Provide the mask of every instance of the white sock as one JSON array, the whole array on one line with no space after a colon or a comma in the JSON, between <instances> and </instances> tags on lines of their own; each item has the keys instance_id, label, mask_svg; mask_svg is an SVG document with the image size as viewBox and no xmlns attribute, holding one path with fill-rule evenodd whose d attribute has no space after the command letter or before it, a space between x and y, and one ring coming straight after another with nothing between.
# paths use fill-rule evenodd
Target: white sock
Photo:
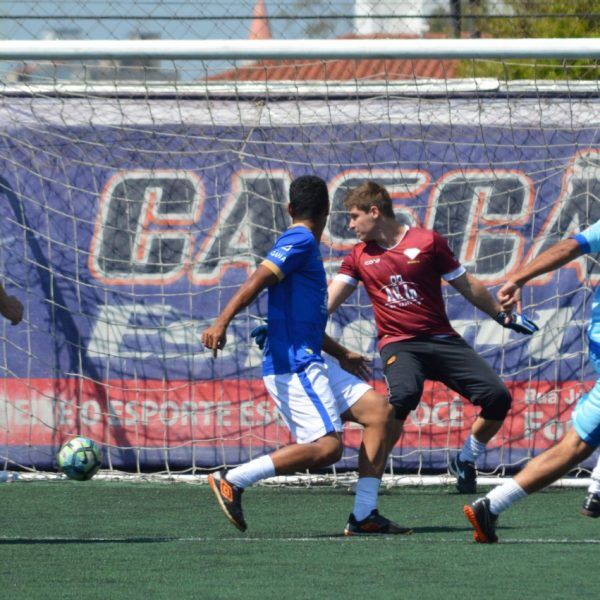
<instances>
[{"instance_id":1,"label":"white sock","mask_svg":"<svg viewBox=\"0 0 600 600\"><path fill-rule=\"evenodd\" d=\"M261 480L275 475L275 468L272 460L269 455L265 455L237 467L227 472L226 477L227 481L241 488L245 488Z\"/></svg>"},{"instance_id":2,"label":"white sock","mask_svg":"<svg viewBox=\"0 0 600 600\"><path fill-rule=\"evenodd\" d=\"M600 494L600 457L591 475L592 481L588 488L588 492L596 494Z\"/></svg>"},{"instance_id":3,"label":"white sock","mask_svg":"<svg viewBox=\"0 0 600 600\"><path fill-rule=\"evenodd\" d=\"M461 451L460 450L459 459L462 461L467 461L473 463L476 461L477 457L483 453L486 448L486 444L478 441L471 433L466 440Z\"/></svg>"},{"instance_id":4,"label":"white sock","mask_svg":"<svg viewBox=\"0 0 600 600\"><path fill-rule=\"evenodd\" d=\"M519 484L513 479L512 479L507 482L491 490L486 496L490 501L490 508L491 512L497 515L511 506L514 502L527 496L527 494Z\"/></svg>"},{"instance_id":5,"label":"white sock","mask_svg":"<svg viewBox=\"0 0 600 600\"><path fill-rule=\"evenodd\" d=\"M362 521L371 513L373 509L377 508L378 495L381 479L373 477L363 477L358 479L356 486L355 499L353 513L357 521Z\"/></svg>"}]
</instances>

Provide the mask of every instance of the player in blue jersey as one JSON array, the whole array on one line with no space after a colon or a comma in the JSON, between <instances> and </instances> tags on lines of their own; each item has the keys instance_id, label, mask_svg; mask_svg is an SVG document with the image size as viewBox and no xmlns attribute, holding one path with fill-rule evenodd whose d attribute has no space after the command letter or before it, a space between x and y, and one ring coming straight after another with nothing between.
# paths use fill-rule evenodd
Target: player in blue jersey
<instances>
[{"instance_id":1,"label":"player in blue jersey","mask_svg":"<svg viewBox=\"0 0 600 600\"><path fill-rule=\"evenodd\" d=\"M17 325L22 320L23 314L23 304L14 296L9 296L2 285L0 283L0 314L12 323L12 325Z\"/></svg>"},{"instance_id":2,"label":"player in blue jersey","mask_svg":"<svg viewBox=\"0 0 600 600\"><path fill-rule=\"evenodd\" d=\"M562 440L530 461L513 479L489 492L485 497L477 499L473 504L464 507L464 512L474 529L474 540L481 543L494 543L498 541L495 529L498 515L509 507L516 501L544 488L564 475L582 461L589 457L600 444L600 379L591 391L579 399L572 414L572 426ZM498 298L504 310L510 311L520 299L520 288L532 278L554 270L583 255L600 252L600 221L580 233L559 242L538 256L530 263L521 267L499 290ZM597 371L600 372L600 286L595 293L590 324L588 328L589 356ZM594 470L595 475L581 511L588 516L600 516L600 468L598 464Z\"/></svg>"},{"instance_id":3,"label":"player in blue jersey","mask_svg":"<svg viewBox=\"0 0 600 600\"><path fill-rule=\"evenodd\" d=\"M240 498L245 488L265 478L326 467L338 461L342 455L342 420L356 421L365 427L359 458L359 479L354 507L345 530L346 535L395 534L411 533L410 529L397 525L379 514L376 507L378 488L390 448L391 431L395 426L392 409L386 398L349 372L342 369L340 364L359 374L364 367L363 357L347 350L324 334L327 318L327 283L319 245L329 211L328 191L324 180L314 176L302 176L291 182L289 210L293 224L277 240L265 259L232 298L211 327L202 332L202 342L215 353L225 345L227 327L237 313L252 302L264 288L268 288L268 337L263 356L263 378L266 387L297 442L225 472L221 470L209 476L209 482L220 506L230 521L243 532L246 528ZM339 361L325 359L320 352L322 348Z\"/></svg>"}]
</instances>

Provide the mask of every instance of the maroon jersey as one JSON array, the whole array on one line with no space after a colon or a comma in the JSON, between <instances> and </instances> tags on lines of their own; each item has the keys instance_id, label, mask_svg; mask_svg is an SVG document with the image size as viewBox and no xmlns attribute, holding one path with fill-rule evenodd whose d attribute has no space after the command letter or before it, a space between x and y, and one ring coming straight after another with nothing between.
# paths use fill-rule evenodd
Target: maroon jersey
<instances>
[{"instance_id":1,"label":"maroon jersey","mask_svg":"<svg viewBox=\"0 0 600 600\"><path fill-rule=\"evenodd\" d=\"M378 349L382 349L386 344L424 335L458 335L451 327L444 306L441 290L441 277L450 280L462 275L465 271L453 254L444 238L436 232L418 228L410 228L396 246L386 249L374 242L358 243L343 261L336 278L356 286L362 280L373 306L378 334Z\"/></svg>"}]
</instances>

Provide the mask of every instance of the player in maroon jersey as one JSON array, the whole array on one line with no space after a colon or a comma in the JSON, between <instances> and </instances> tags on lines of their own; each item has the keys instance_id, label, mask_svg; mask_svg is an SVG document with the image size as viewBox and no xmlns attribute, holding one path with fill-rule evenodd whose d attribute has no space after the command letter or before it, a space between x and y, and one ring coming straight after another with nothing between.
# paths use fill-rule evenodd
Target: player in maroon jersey
<instances>
[{"instance_id":1,"label":"player in maroon jersey","mask_svg":"<svg viewBox=\"0 0 600 600\"><path fill-rule=\"evenodd\" d=\"M399 421L398 434L407 415L419 405L425 379L440 381L481 408L463 448L450 462L449 470L457 479L457 487L460 493L474 493L476 489L475 461L500 428L511 405L511 396L497 374L453 329L446 314L441 291L442 279L448 282L472 304L490 316L503 326L524 334L533 334L537 329L536 324L520 314L503 312L499 303L476 278L467 272L454 256L445 239L436 232L398 223L395 218L390 197L386 189L371 180L350 191L344 201L350 217L349 227L357 234L360 241L343 261L338 273L328 288L329 300L328 308L331 313L350 296L361 280L372 302L377 330L378 345L389 390L389 397Z\"/></svg>"}]
</instances>

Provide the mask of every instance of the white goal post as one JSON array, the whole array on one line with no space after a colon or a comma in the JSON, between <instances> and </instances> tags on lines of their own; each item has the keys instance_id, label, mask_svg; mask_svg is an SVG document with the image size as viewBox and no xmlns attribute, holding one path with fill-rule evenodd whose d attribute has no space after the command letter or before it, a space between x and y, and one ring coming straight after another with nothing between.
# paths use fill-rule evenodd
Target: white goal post
<instances>
[{"instance_id":1,"label":"white goal post","mask_svg":"<svg viewBox=\"0 0 600 600\"><path fill-rule=\"evenodd\" d=\"M419 59L423 58L442 59L505 59L512 58L535 59L600 59L600 38L555 38L505 39L351 39L333 40L325 39L291 40L88 40L21 41L0 40L0 59L27 60L81 60L98 58L109 59L146 58L176 60L281 60L302 58L327 59Z\"/></svg>"},{"instance_id":2,"label":"white goal post","mask_svg":"<svg viewBox=\"0 0 600 600\"><path fill-rule=\"evenodd\" d=\"M292 178L311 171L329 183L333 209L322 249L330 277L355 241L347 229L342 199L347 189L370 177L389 187L399 220L435 229L447 237L456 256L492 290L522 261L532 258L550 244L600 218L600 105L598 81L576 77L583 60L593 71L600 56L600 39L348 40L51 41L0 41L0 60L27 65L0 84L0 274L8 289L25 303L25 319L17 328L0 323L0 459L5 469L21 469L33 477L56 470L56 450L69 436L87 435L102 445L109 478L120 472L201 475L218 466L237 464L289 442L289 434L268 398L260 378L260 354L248 334L266 316L263 297L233 321L227 348L216 361L201 347L199 335L265 253L286 222L286 190ZM524 292L524 308L542 327L530 340L509 333L445 288L444 293L452 324L501 374L514 396L513 410L479 466L494 482L562 437L574 403L595 379L586 359L585 328L593 286L599 281L595 259L581 259L558 273L537 280ZM443 386L431 382L390 459L388 482L446 482L445 464L465 436L477 411ZM512 65L560 59L567 76L559 80L421 76L417 61L496 61L508 73ZM374 386L386 390L373 341L374 325L369 302L361 289L331 320L330 332L348 346L374 359ZM378 71L343 79L294 77L306 63L323 63L325 72L337 61L382 61ZM346 454L331 474L342 482L355 469L360 429L345 430ZM409 76L390 78L393 61L407 61ZM80 64L80 78L63 78L61 68ZM105 75L87 79L92 64ZM135 77L117 77L126 67ZM281 67L289 77L271 77Z\"/></svg>"}]
</instances>

